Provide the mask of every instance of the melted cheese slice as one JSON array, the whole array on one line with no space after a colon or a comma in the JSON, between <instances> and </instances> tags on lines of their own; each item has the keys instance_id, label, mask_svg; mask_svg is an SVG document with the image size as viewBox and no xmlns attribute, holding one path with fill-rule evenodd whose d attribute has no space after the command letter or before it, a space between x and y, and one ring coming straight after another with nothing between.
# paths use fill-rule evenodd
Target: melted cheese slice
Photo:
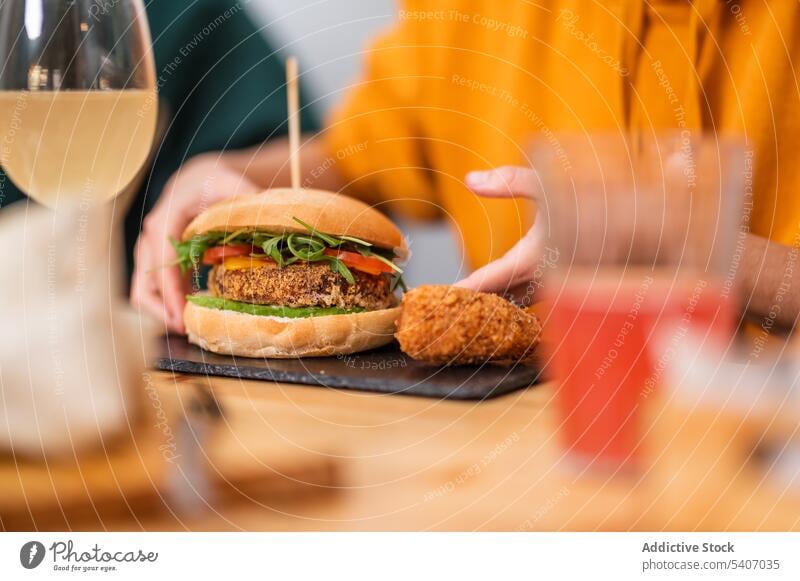
<instances>
[{"instance_id":1,"label":"melted cheese slice","mask_svg":"<svg viewBox=\"0 0 800 581\"><path fill-rule=\"evenodd\" d=\"M224 269L231 271L254 268L260 268L264 267L269 268L276 268L277 264L273 260L269 259L254 258L247 256L227 257L223 262Z\"/></svg>"}]
</instances>

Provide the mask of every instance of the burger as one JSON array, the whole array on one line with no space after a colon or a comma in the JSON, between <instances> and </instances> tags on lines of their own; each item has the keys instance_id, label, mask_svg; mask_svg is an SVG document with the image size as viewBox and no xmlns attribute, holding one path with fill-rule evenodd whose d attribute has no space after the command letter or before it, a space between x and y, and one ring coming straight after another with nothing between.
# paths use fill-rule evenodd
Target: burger
<instances>
[{"instance_id":1,"label":"burger","mask_svg":"<svg viewBox=\"0 0 800 581\"><path fill-rule=\"evenodd\" d=\"M399 263L408 257L407 243L397 226L383 214L354 198L318 190L289 188L269 190L261 194L236 197L210 207L191 222L180 241L172 241L178 255L177 263L184 272L193 271L199 282L202 267L211 267L207 275L207 291L189 295L183 316L189 341L206 350L222 354L253 357L286 358L346 354L378 347L392 341L399 312L396 290L404 287Z\"/></svg>"}]
</instances>

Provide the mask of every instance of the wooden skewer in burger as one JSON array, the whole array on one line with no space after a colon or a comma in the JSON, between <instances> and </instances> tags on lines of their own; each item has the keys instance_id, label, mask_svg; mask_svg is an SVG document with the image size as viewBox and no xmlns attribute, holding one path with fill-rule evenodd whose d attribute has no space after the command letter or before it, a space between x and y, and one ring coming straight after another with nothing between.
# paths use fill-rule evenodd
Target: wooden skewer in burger
<instances>
[{"instance_id":1,"label":"wooden skewer in burger","mask_svg":"<svg viewBox=\"0 0 800 581\"><path fill-rule=\"evenodd\" d=\"M194 219L176 244L179 265L185 272L202 264L211 266L207 292L190 295L183 315L189 341L207 350L223 354L253 357L287 358L344 354L378 347L391 341L399 314L395 289L403 284L398 263L408 257L407 243L397 226L382 213L357 200L331 192L301 188L300 181L296 60L291 57L287 63L288 101L292 187L269 190L261 194L240 196L214 205Z\"/></svg>"}]
</instances>

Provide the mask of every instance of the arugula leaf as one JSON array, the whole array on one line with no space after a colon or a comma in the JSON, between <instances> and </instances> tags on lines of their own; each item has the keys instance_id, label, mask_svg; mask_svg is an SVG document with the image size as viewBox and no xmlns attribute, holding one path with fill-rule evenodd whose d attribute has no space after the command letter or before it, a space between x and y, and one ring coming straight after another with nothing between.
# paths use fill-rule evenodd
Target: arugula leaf
<instances>
[{"instance_id":1,"label":"arugula leaf","mask_svg":"<svg viewBox=\"0 0 800 581\"><path fill-rule=\"evenodd\" d=\"M293 217L293 220L300 224L307 229L312 236L316 236L320 238L326 242L330 247L337 247L341 245L342 241L330 235L325 234L321 233L311 226L303 221L296 217Z\"/></svg>"},{"instance_id":2,"label":"arugula leaf","mask_svg":"<svg viewBox=\"0 0 800 581\"><path fill-rule=\"evenodd\" d=\"M392 268L396 272L402 274L402 269L395 264L390 260L383 256L368 249L360 249L359 247L358 251L362 256L375 258L386 264Z\"/></svg>"},{"instance_id":3,"label":"arugula leaf","mask_svg":"<svg viewBox=\"0 0 800 581\"><path fill-rule=\"evenodd\" d=\"M339 274L350 284L355 284L355 277L346 265L339 258L329 256L325 256L322 258L330 263L331 269L334 273Z\"/></svg>"},{"instance_id":4,"label":"arugula leaf","mask_svg":"<svg viewBox=\"0 0 800 581\"><path fill-rule=\"evenodd\" d=\"M408 290L405 281L403 280L402 273L398 272L393 276L391 280L390 291L393 293L398 286L405 292Z\"/></svg>"},{"instance_id":5,"label":"arugula leaf","mask_svg":"<svg viewBox=\"0 0 800 581\"><path fill-rule=\"evenodd\" d=\"M248 231L244 228L235 231L230 234L224 238L220 243L220 245L224 245L228 244L240 235Z\"/></svg>"},{"instance_id":6,"label":"arugula leaf","mask_svg":"<svg viewBox=\"0 0 800 581\"><path fill-rule=\"evenodd\" d=\"M320 232L297 217L293 217L294 221L301 225L307 230L308 234L286 232L279 234L255 231L246 228L227 233L223 232L210 232L196 236L189 241L170 240L177 254L177 258L172 265L178 265L183 274L191 270L197 270L205 252L210 248L235 242L252 244L255 248L259 248L282 268L299 261L310 262L326 261L330 265L331 271L341 276L350 284L355 284L355 275L339 257L325 255L326 248L341 248L357 252L366 257L375 258L391 267L395 274L392 279L392 290L399 286L405 290L405 285L402 279L402 269L393 262L393 255L391 251L373 248L372 244L353 236L336 236Z\"/></svg>"},{"instance_id":7,"label":"arugula leaf","mask_svg":"<svg viewBox=\"0 0 800 581\"><path fill-rule=\"evenodd\" d=\"M362 245L364 246L371 247L372 245L371 243L367 242L355 237L349 236L340 236L339 238L344 241L348 241L358 245Z\"/></svg>"},{"instance_id":8,"label":"arugula leaf","mask_svg":"<svg viewBox=\"0 0 800 581\"><path fill-rule=\"evenodd\" d=\"M173 238L170 241L178 256L176 260L173 264L179 266L182 274L192 270L196 269L201 260L204 253L208 248L218 245L218 241L219 235L212 233L199 235L187 241L182 242Z\"/></svg>"},{"instance_id":9,"label":"arugula leaf","mask_svg":"<svg viewBox=\"0 0 800 581\"><path fill-rule=\"evenodd\" d=\"M278 265L281 268L285 266L285 262L279 248L279 246L283 239L283 236L277 235L269 238L262 242L260 245L264 253L275 261Z\"/></svg>"}]
</instances>

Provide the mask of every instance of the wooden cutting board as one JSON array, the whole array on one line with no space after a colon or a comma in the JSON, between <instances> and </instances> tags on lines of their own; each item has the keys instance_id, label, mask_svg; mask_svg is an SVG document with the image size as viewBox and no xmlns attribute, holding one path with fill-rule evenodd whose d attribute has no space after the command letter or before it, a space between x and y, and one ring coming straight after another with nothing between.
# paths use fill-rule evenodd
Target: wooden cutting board
<instances>
[{"instance_id":1,"label":"wooden cutting board","mask_svg":"<svg viewBox=\"0 0 800 581\"><path fill-rule=\"evenodd\" d=\"M174 372L301 384L307 385L456 400L481 400L499 396L539 383L542 374L539 367L522 365L508 366L493 365L441 367L413 360L400 351L396 342L379 349L361 353L329 357L289 359L274 359L235 357L215 354L190 344L185 337L166 336L162 338L161 353L156 365L160 369Z\"/></svg>"}]
</instances>

